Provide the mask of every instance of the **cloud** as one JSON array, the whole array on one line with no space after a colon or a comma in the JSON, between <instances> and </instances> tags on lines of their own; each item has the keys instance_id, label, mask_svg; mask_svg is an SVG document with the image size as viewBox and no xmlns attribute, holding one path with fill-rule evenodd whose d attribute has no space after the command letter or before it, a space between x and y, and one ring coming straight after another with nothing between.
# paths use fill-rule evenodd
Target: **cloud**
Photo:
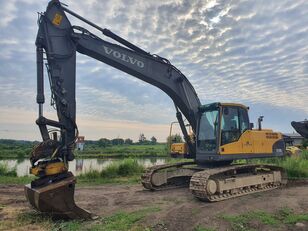
<instances>
[{"instance_id":1,"label":"cloud","mask_svg":"<svg viewBox=\"0 0 308 231\"><path fill-rule=\"evenodd\" d=\"M189 78L204 104L215 101L240 102L259 109L252 112L254 118L262 110L268 112L268 117L283 114L285 118L275 128L289 129L285 124L294 119L303 119L308 116L307 92L308 92L308 5L307 0L239 1L225 0L193 1L156 1L119 0L111 1L75 1L71 0L66 2L72 10L100 26L108 28L133 43L150 52L167 58ZM152 125L168 124L175 119L174 108L170 99L160 90L133 77L83 55L77 55L77 113L83 117L108 120L112 119ZM36 111L35 98L36 91L35 48L34 44L37 28L37 12L45 11L46 1L22 1L6 1L2 3L3 13L0 25L0 107ZM102 38L111 41L96 30L69 16L73 24L83 26ZM48 84L46 81L46 108L48 113L52 112L48 107L49 95ZM1 122L5 123L6 118L2 118Z\"/></svg>"}]
</instances>

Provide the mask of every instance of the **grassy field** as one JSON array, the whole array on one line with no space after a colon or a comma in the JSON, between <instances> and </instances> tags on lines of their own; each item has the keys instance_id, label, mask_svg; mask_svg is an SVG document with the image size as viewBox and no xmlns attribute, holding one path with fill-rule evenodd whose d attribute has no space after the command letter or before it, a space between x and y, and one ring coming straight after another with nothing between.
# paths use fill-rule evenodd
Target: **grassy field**
<instances>
[{"instance_id":1,"label":"grassy field","mask_svg":"<svg viewBox=\"0 0 308 231\"><path fill-rule=\"evenodd\" d=\"M75 155L78 157L83 158L88 158L111 157L166 157L167 155L167 151L166 144L156 144L154 145L118 145L102 148L104 147L86 147L83 152L79 151L75 151Z\"/></svg>"},{"instance_id":2,"label":"grassy field","mask_svg":"<svg viewBox=\"0 0 308 231\"><path fill-rule=\"evenodd\" d=\"M285 207L273 213L262 211L253 211L237 215L220 215L221 218L231 223L232 230L237 231L250 231L255 230L256 223L264 225L273 229L278 229L282 227L280 226L286 225L286 226L294 224L298 222L304 222L308 221L308 214L304 213L296 214L291 208Z\"/></svg>"},{"instance_id":3,"label":"grassy field","mask_svg":"<svg viewBox=\"0 0 308 231\"><path fill-rule=\"evenodd\" d=\"M32 145L28 144L18 144L6 145L0 144L0 159L21 159L29 157L30 154L32 149Z\"/></svg>"},{"instance_id":4,"label":"grassy field","mask_svg":"<svg viewBox=\"0 0 308 231\"><path fill-rule=\"evenodd\" d=\"M160 207L146 207L137 211L129 212L117 212L111 215L106 217L100 218L94 221L83 221L77 220L73 221L53 220L50 216L39 213L34 211L28 212L23 212L18 215L16 221L0 221L0 230L9 230L13 228L20 228L29 225L33 225L39 227L43 230L73 231L82 230L90 230L115 231L113 230L122 231L132 230L137 231L146 230L150 231L152 229L149 227L144 227L137 223L148 215L154 213L160 212Z\"/></svg>"},{"instance_id":5,"label":"grassy field","mask_svg":"<svg viewBox=\"0 0 308 231\"><path fill-rule=\"evenodd\" d=\"M132 230L133 231L150 231L156 229L160 226L163 228L158 230L164 230L164 224L159 224L152 227L147 227L142 224L142 220L148 216L158 214L162 209L157 206L155 207L147 207L131 212L116 212L112 215L100 218L94 221L72 221L54 220L49 216L34 211L22 212L18 214L16 220L12 222L11 220L3 221L0 222L0 230L9 230L13 228L19 228L30 225L32 226L39 227L43 230L50 230L73 231L83 230L122 231ZM299 222L308 222L308 213L297 213L287 207L285 207L273 212L268 212L260 210L236 215L223 214L223 213L214 218L219 222L227 222L233 231L245 231L260 230L259 227L268 228L265 230L285 230L285 228L292 227ZM213 231L217 230L216 228L206 227L198 225L192 230L197 231Z\"/></svg>"},{"instance_id":6,"label":"grassy field","mask_svg":"<svg viewBox=\"0 0 308 231\"><path fill-rule=\"evenodd\" d=\"M85 146L85 149L82 151L76 151L74 152L77 158L92 158L115 157L121 158L128 157L167 157L167 149L166 144L156 144L154 145L117 145L106 147L102 147L91 145ZM28 158L30 155L34 144L28 143L24 143L20 144L13 143L15 144L0 144L0 159L19 159Z\"/></svg>"}]
</instances>

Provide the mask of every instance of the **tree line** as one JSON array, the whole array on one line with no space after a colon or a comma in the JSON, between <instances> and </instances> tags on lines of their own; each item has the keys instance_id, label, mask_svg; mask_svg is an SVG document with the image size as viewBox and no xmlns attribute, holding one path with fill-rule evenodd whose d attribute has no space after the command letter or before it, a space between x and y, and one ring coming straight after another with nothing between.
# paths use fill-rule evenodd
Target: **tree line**
<instances>
[{"instance_id":1,"label":"tree line","mask_svg":"<svg viewBox=\"0 0 308 231\"><path fill-rule=\"evenodd\" d=\"M143 133L141 133L137 142L134 142L132 139L128 138L125 139L121 138L107 139L109 138L100 138L100 139L96 141L90 140L85 140L85 144L88 145L86 144L96 145L100 147L105 147L117 145L153 145L157 144L157 138L153 136L148 140Z\"/></svg>"}]
</instances>

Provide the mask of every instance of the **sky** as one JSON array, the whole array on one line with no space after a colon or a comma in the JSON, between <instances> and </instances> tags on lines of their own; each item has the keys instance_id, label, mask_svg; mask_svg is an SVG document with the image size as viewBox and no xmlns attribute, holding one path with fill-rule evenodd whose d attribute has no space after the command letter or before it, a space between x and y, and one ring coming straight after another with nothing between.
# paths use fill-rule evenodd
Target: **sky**
<instances>
[{"instance_id":1,"label":"sky","mask_svg":"<svg viewBox=\"0 0 308 231\"><path fill-rule=\"evenodd\" d=\"M294 132L289 122L308 119L308 0L210 0L206 1L162 0L149 1L133 0L115 0L111 1L99 0L68 0L63 2L72 10L102 27L110 30L145 50L169 59L171 63L183 72L195 88L202 103L221 102L237 102L249 106L250 121L256 123L258 116L264 115L263 127L283 132ZM147 138L154 136L164 142L169 133L170 123L176 120L174 106L170 98L160 90L136 78L81 54L77 54L77 122L81 136L85 135L86 139L113 138L131 138L136 142L140 133L144 133ZM36 70L35 41L37 30L37 12L43 12L49 1L13 0L0 0L1 5L0 38L0 138L8 138L28 140L41 140L39 130L35 123L38 112L36 101ZM46 117L56 119L55 112L50 106L50 91L45 77L45 89L46 102L44 106ZM106 40L111 41L96 30L69 16L71 24L82 26Z\"/></svg>"}]
</instances>

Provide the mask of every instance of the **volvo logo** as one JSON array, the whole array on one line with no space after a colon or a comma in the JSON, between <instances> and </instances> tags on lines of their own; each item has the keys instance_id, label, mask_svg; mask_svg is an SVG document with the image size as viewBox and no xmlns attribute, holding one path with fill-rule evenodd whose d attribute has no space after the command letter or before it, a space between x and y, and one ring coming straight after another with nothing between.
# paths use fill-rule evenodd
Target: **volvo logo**
<instances>
[{"instance_id":1,"label":"volvo logo","mask_svg":"<svg viewBox=\"0 0 308 231\"><path fill-rule=\"evenodd\" d=\"M144 62L141 61L136 59L136 58L130 56L123 53L118 52L120 51L113 50L113 49L109 47L103 46L104 50L107 55L111 55L115 58L119 59L125 62L129 63L133 65L137 65L139 68L143 68L144 66Z\"/></svg>"}]
</instances>

